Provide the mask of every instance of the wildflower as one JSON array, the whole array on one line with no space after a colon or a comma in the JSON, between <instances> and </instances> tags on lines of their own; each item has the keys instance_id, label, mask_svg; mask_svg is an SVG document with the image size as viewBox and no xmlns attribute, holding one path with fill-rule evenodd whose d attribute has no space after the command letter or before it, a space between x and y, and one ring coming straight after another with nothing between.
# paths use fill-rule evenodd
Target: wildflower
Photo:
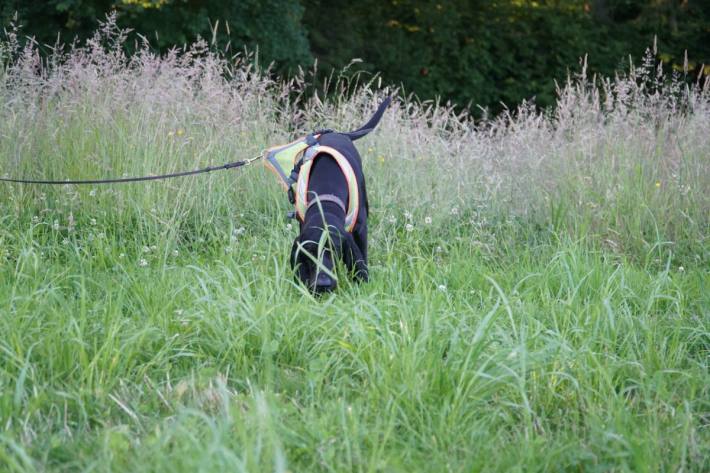
<instances>
[{"instance_id":1,"label":"wildflower","mask_svg":"<svg viewBox=\"0 0 710 473\"><path fill-rule=\"evenodd\" d=\"M412 224L408 223L405 226L406 231L409 232L413 231L414 228Z\"/></svg>"},{"instance_id":2,"label":"wildflower","mask_svg":"<svg viewBox=\"0 0 710 473\"><path fill-rule=\"evenodd\" d=\"M395 224L397 221L396 217L392 215L390 215L388 219L389 223L391 224Z\"/></svg>"},{"instance_id":3,"label":"wildflower","mask_svg":"<svg viewBox=\"0 0 710 473\"><path fill-rule=\"evenodd\" d=\"M441 284L438 286L438 290L444 292L448 291L447 290L447 287L445 285Z\"/></svg>"},{"instance_id":4,"label":"wildflower","mask_svg":"<svg viewBox=\"0 0 710 473\"><path fill-rule=\"evenodd\" d=\"M232 249L232 247L231 246L227 246L224 251L226 252L224 253L231 253Z\"/></svg>"},{"instance_id":5,"label":"wildflower","mask_svg":"<svg viewBox=\"0 0 710 473\"><path fill-rule=\"evenodd\" d=\"M458 207L454 206L451 210L451 214L453 215L457 215L459 214L459 210Z\"/></svg>"},{"instance_id":6,"label":"wildflower","mask_svg":"<svg viewBox=\"0 0 710 473\"><path fill-rule=\"evenodd\" d=\"M33 224L34 223L38 223L39 221L39 217L37 216L33 216L31 220Z\"/></svg>"},{"instance_id":7,"label":"wildflower","mask_svg":"<svg viewBox=\"0 0 710 473\"><path fill-rule=\"evenodd\" d=\"M232 232L237 236L242 234L245 233L246 229L244 227L240 227L236 229Z\"/></svg>"},{"instance_id":8,"label":"wildflower","mask_svg":"<svg viewBox=\"0 0 710 473\"><path fill-rule=\"evenodd\" d=\"M686 271L685 270L683 266L679 266L678 269L678 271L682 273L682 272Z\"/></svg>"},{"instance_id":9,"label":"wildflower","mask_svg":"<svg viewBox=\"0 0 710 473\"><path fill-rule=\"evenodd\" d=\"M153 245L150 247L151 251L155 251L157 250L157 246L155 245Z\"/></svg>"},{"instance_id":10,"label":"wildflower","mask_svg":"<svg viewBox=\"0 0 710 473\"><path fill-rule=\"evenodd\" d=\"M441 246L437 246L435 250L437 252L435 253L439 253L443 252L443 250Z\"/></svg>"},{"instance_id":11,"label":"wildflower","mask_svg":"<svg viewBox=\"0 0 710 473\"><path fill-rule=\"evenodd\" d=\"M431 217L427 216L428 217L425 217L424 221L426 225L430 225L432 222L432 221Z\"/></svg>"},{"instance_id":12,"label":"wildflower","mask_svg":"<svg viewBox=\"0 0 710 473\"><path fill-rule=\"evenodd\" d=\"M91 197L95 197L97 193L97 190L96 189L92 189L89 193L90 198Z\"/></svg>"},{"instance_id":13,"label":"wildflower","mask_svg":"<svg viewBox=\"0 0 710 473\"><path fill-rule=\"evenodd\" d=\"M55 230L59 230L60 227L59 224L58 220L54 220L52 227Z\"/></svg>"},{"instance_id":14,"label":"wildflower","mask_svg":"<svg viewBox=\"0 0 710 473\"><path fill-rule=\"evenodd\" d=\"M656 188L660 188L661 187L661 183L660 181L656 181L655 186Z\"/></svg>"},{"instance_id":15,"label":"wildflower","mask_svg":"<svg viewBox=\"0 0 710 473\"><path fill-rule=\"evenodd\" d=\"M69 244L69 240L66 238L65 237L62 241L63 246L64 245L68 245Z\"/></svg>"},{"instance_id":16,"label":"wildflower","mask_svg":"<svg viewBox=\"0 0 710 473\"><path fill-rule=\"evenodd\" d=\"M143 246L142 248L142 252L144 253L148 253L150 252L150 248L147 246Z\"/></svg>"},{"instance_id":17,"label":"wildflower","mask_svg":"<svg viewBox=\"0 0 710 473\"><path fill-rule=\"evenodd\" d=\"M173 257L177 257L179 255L179 251L176 249L172 251L172 255Z\"/></svg>"},{"instance_id":18,"label":"wildflower","mask_svg":"<svg viewBox=\"0 0 710 473\"><path fill-rule=\"evenodd\" d=\"M169 131L168 133L168 137L172 137L174 135L173 131Z\"/></svg>"},{"instance_id":19,"label":"wildflower","mask_svg":"<svg viewBox=\"0 0 710 473\"><path fill-rule=\"evenodd\" d=\"M121 259L125 258L125 253L120 253L119 256L120 260Z\"/></svg>"},{"instance_id":20,"label":"wildflower","mask_svg":"<svg viewBox=\"0 0 710 473\"><path fill-rule=\"evenodd\" d=\"M290 223L289 222L286 226L286 230L289 231L293 230L292 229L292 224Z\"/></svg>"},{"instance_id":21,"label":"wildflower","mask_svg":"<svg viewBox=\"0 0 710 473\"><path fill-rule=\"evenodd\" d=\"M148 264L147 260L142 258L141 260L140 258L139 265L141 267L146 267Z\"/></svg>"},{"instance_id":22,"label":"wildflower","mask_svg":"<svg viewBox=\"0 0 710 473\"><path fill-rule=\"evenodd\" d=\"M382 164L386 161L385 160L384 156L380 155L378 158L378 159L380 163L381 164Z\"/></svg>"},{"instance_id":23,"label":"wildflower","mask_svg":"<svg viewBox=\"0 0 710 473\"><path fill-rule=\"evenodd\" d=\"M410 220L411 220L412 216L412 214L410 212L406 211L405 210L404 215L405 219Z\"/></svg>"},{"instance_id":24,"label":"wildflower","mask_svg":"<svg viewBox=\"0 0 710 473\"><path fill-rule=\"evenodd\" d=\"M176 135L180 137L181 136L183 136L185 132L182 128L181 128L176 131Z\"/></svg>"},{"instance_id":25,"label":"wildflower","mask_svg":"<svg viewBox=\"0 0 710 473\"><path fill-rule=\"evenodd\" d=\"M93 226L94 226L98 223L97 222L95 218L91 218L90 220L90 224Z\"/></svg>"}]
</instances>

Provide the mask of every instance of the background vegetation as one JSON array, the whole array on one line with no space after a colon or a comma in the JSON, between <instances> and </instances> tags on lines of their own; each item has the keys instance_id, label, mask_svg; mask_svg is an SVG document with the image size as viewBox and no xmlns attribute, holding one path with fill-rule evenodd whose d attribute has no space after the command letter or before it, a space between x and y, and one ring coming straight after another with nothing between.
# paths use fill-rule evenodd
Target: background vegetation
<instances>
[{"instance_id":1,"label":"background vegetation","mask_svg":"<svg viewBox=\"0 0 710 473\"><path fill-rule=\"evenodd\" d=\"M110 10L118 11L118 24L151 39L151 44L163 51L173 46L192 42L200 35L218 47L238 51L244 47L257 48L263 65L275 61L278 73L294 73L298 66L309 68L317 58L321 78L359 58L355 68L373 73L380 72L387 83L401 84L424 100L440 96L459 105L476 104L497 112L503 108L502 103L514 108L521 100L534 98L543 107L554 104L555 80L564 81L569 70L577 68L579 59L588 53L588 71L609 76L628 65L629 55L637 62L658 36L657 61L664 62L666 69L683 70L685 50L692 81L710 61L710 0L507 0L503 1L471 0L427 1L399 0L322 1L316 0L48 0L44 1L0 0L0 23L6 26L16 12L24 33L33 36L41 45L54 45L59 32L66 43L75 37L86 39ZM126 47L134 49L130 40Z\"/></svg>"},{"instance_id":2,"label":"background vegetation","mask_svg":"<svg viewBox=\"0 0 710 473\"><path fill-rule=\"evenodd\" d=\"M0 188L0 471L202 471L443 471L675 471L710 471L710 142L710 84L687 85L682 76L661 75L652 58L595 85L582 67L562 86L553 111L545 114L528 105L475 124L449 107L397 97L376 131L357 143L363 157L371 206L371 283L355 286L342 279L338 292L316 301L294 281L286 260L296 229L283 217L289 206L275 179L261 166L140 185L39 187L2 184ZM14 176L88 178L168 172L237 160L322 125L347 130L361 124L389 91L376 82L355 84L344 75L330 97L316 96L307 73L283 83L260 73L246 58L224 59L199 42L160 56L140 42L128 57L123 33L108 22L86 44L43 58L32 45L24 48L12 32L0 46L0 173Z\"/></svg>"}]
</instances>

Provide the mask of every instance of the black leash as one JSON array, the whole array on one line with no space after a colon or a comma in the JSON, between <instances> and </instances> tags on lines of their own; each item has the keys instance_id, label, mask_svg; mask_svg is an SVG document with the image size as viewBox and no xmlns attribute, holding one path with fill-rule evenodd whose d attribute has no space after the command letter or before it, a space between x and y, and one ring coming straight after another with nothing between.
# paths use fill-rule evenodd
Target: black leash
<instances>
[{"instance_id":1,"label":"black leash","mask_svg":"<svg viewBox=\"0 0 710 473\"><path fill-rule=\"evenodd\" d=\"M20 179L0 177L0 182L4 182L26 184L59 185L103 184L137 182L159 180L205 173L215 171L241 167L250 164L254 161L263 158L264 154L261 154L245 160L228 163L218 166L212 166L196 170L149 176L119 178L86 180L48 180ZM358 129L350 132L342 133L354 141L366 135L375 129L386 109L393 99L389 95L379 106L375 113L367 123ZM333 130L322 130L316 133L330 132ZM308 136L312 139L313 134Z\"/></svg>"},{"instance_id":2,"label":"black leash","mask_svg":"<svg viewBox=\"0 0 710 473\"><path fill-rule=\"evenodd\" d=\"M171 178L187 176L240 167L248 165L254 161L263 157L261 154L248 159L224 164L219 166L211 166L196 170L179 172L152 176L130 177L120 178L89 180L66 180L62 181L56 180L41 180L8 178L0 177L0 181L5 182L27 184L62 185L85 184L98 184L121 183L159 180Z\"/></svg>"}]
</instances>

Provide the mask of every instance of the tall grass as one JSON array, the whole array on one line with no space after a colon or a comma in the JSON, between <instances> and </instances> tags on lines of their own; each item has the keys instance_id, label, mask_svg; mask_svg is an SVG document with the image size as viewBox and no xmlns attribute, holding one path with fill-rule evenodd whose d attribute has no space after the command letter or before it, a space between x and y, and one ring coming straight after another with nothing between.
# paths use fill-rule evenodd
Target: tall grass
<instances>
[{"instance_id":1,"label":"tall grass","mask_svg":"<svg viewBox=\"0 0 710 473\"><path fill-rule=\"evenodd\" d=\"M587 78L584 70L561 86L555 111L541 113L528 104L501 116L477 122L439 103L397 97L376 132L358 142L367 176L371 209L371 283L358 286L344 282L337 294L316 301L292 279L286 256L296 229L285 219L288 203L272 177L258 167L161 182L106 187L1 185L0 219L0 470L9 471L610 471L707 471L710 467L710 319L708 227L710 223L710 87L701 81L688 86L681 76L668 76L649 62L610 79ZM21 49L12 30L0 47L0 175L72 179L162 173L237 160L321 126L345 130L360 126L390 91L377 78L334 76L329 97L315 92L308 71L289 81L273 79L248 56L225 58L201 42L159 57L145 44L130 58L120 49L125 37L110 20L85 46L56 47L55 54L43 59L34 44Z\"/></svg>"}]
</instances>

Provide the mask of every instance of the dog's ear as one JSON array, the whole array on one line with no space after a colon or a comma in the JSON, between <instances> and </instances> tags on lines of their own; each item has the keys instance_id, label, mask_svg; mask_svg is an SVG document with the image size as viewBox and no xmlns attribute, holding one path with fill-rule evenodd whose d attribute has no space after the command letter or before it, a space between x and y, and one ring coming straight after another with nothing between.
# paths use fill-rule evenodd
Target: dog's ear
<instances>
[{"instance_id":1,"label":"dog's ear","mask_svg":"<svg viewBox=\"0 0 710 473\"><path fill-rule=\"evenodd\" d=\"M356 280L367 282L369 279L369 272L364 258L360 249L354 240L352 234L346 232L340 234L340 252L346 267L353 275Z\"/></svg>"},{"instance_id":2,"label":"dog's ear","mask_svg":"<svg viewBox=\"0 0 710 473\"><path fill-rule=\"evenodd\" d=\"M311 272L310 270L311 266L308 259L303 253L304 250L300 235L294 239L291 251L291 258L290 256L291 267L295 274L295 277L303 283L307 285L309 284L311 277Z\"/></svg>"}]
</instances>

